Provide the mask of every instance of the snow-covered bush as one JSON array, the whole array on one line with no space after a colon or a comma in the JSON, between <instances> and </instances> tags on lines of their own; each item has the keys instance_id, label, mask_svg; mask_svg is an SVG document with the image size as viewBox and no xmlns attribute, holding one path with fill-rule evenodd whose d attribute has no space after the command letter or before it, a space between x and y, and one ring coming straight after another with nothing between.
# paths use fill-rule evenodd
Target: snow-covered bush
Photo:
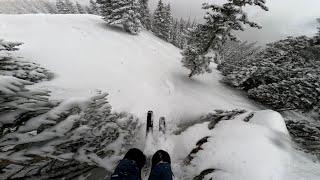
<instances>
[{"instance_id":1,"label":"snow-covered bush","mask_svg":"<svg viewBox=\"0 0 320 180\"><path fill-rule=\"evenodd\" d=\"M319 105L319 99L320 93L319 89L320 61L320 47L315 39L304 36L298 37L290 37L267 45L267 48L261 52L249 58L245 58L239 62L237 60L233 61L226 61L221 63L218 67L226 77L222 80L231 85L245 90L249 92L249 97L259 101L276 109L292 109L311 110Z\"/></svg>"},{"instance_id":2,"label":"snow-covered bush","mask_svg":"<svg viewBox=\"0 0 320 180\"><path fill-rule=\"evenodd\" d=\"M10 55L9 51L17 50L16 46L22 43L13 43L0 41L0 114L0 165L1 179L57 179L64 178L69 179L84 175L89 171L98 167L104 168L106 172L111 171L113 165L119 158L124 153L132 146L137 138L136 134L141 127L137 118L127 113L119 113L111 112L111 107L107 100L107 94L99 92L91 98L71 99L64 101L58 101L50 100L49 91L43 90L30 90L29 86L38 81L49 79L47 75L48 71L34 64L22 62Z\"/></svg>"},{"instance_id":3,"label":"snow-covered bush","mask_svg":"<svg viewBox=\"0 0 320 180\"><path fill-rule=\"evenodd\" d=\"M106 22L111 25L115 25L119 24L123 26L124 30L132 34L137 34L140 32L142 25L140 21L141 16L139 12L140 8L140 4L135 0L99 0L96 2L100 5L101 13L101 14Z\"/></svg>"},{"instance_id":4,"label":"snow-covered bush","mask_svg":"<svg viewBox=\"0 0 320 180\"><path fill-rule=\"evenodd\" d=\"M320 77L307 77L305 78L291 78L291 79L265 85L261 85L248 91L249 97L254 99L279 110L284 109L293 109L310 110L314 107L319 106L320 98Z\"/></svg>"},{"instance_id":5,"label":"snow-covered bush","mask_svg":"<svg viewBox=\"0 0 320 180\"><path fill-rule=\"evenodd\" d=\"M135 139L135 136L139 128L138 120L134 116L124 113L111 113L111 108L106 99L107 94L101 93L88 99L80 100L72 100L61 103L45 113L34 117L27 118L25 122L16 127L10 127L16 130L3 135L0 140L0 162L1 168L6 177L16 178L20 177L39 178L45 179L49 177L52 178L67 177L69 178L79 176L95 167L101 167L111 171L110 165L118 160L119 157L131 146Z\"/></svg>"},{"instance_id":6,"label":"snow-covered bush","mask_svg":"<svg viewBox=\"0 0 320 180\"><path fill-rule=\"evenodd\" d=\"M300 121L287 120L286 123L288 129L291 135L293 140L299 145L301 146L300 149L308 153L314 154L316 156L320 159L320 124L318 123L312 123L308 120L298 120Z\"/></svg>"},{"instance_id":7,"label":"snow-covered bush","mask_svg":"<svg viewBox=\"0 0 320 180\"><path fill-rule=\"evenodd\" d=\"M193 124L177 136L179 140L188 139L180 144L187 143L186 147L189 149L183 162L179 163L181 169L177 170L179 179L207 180L212 179L278 179L286 179L286 165L291 162L291 146L290 140L284 120L280 114L272 110L251 112L247 112L243 110L236 110L228 111L218 110L199 119L199 123Z\"/></svg>"},{"instance_id":8,"label":"snow-covered bush","mask_svg":"<svg viewBox=\"0 0 320 180\"><path fill-rule=\"evenodd\" d=\"M17 46L19 46L23 43L15 42L7 42L3 40L0 39L0 75L7 76L12 76L21 79L33 82L38 82L44 80L48 80L52 78L53 76L54 75L44 68L40 67L38 64L27 61L20 57L17 57L11 54L9 51L13 51L18 50Z\"/></svg>"},{"instance_id":9,"label":"snow-covered bush","mask_svg":"<svg viewBox=\"0 0 320 180\"><path fill-rule=\"evenodd\" d=\"M243 67L246 63L254 58L255 58L260 51L260 47L255 46L256 43L241 42L233 41L227 41L223 46L219 52L219 59L215 59L216 63L218 64L217 69L222 72L223 75L227 75L231 73L236 69Z\"/></svg>"}]
</instances>

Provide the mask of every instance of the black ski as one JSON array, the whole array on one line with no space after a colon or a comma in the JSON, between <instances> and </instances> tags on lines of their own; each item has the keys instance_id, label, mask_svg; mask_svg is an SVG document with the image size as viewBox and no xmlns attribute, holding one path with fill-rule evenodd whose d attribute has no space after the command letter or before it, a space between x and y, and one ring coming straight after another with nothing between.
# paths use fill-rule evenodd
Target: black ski
<instances>
[{"instance_id":1,"label":"black ski","mask_svg":"<svg viewBox=\"0 0 320 180\"><path fill-rule=\"evenodd\" d=\"M147 118L146 135L147 134L151 132L152 134L153 130L153 111L148 111Z\"/></svg>"},{"instance_id":2,"label":"black ski","mask_svg":"<svg viewBox=\"0 0 320 180\"><path fill-rule=\"evenodd\" d=\"M166 132L166 126L165 117L160 117L159 122L159 132L163 134L167 133Z\"/></svg>"}]
</instances>

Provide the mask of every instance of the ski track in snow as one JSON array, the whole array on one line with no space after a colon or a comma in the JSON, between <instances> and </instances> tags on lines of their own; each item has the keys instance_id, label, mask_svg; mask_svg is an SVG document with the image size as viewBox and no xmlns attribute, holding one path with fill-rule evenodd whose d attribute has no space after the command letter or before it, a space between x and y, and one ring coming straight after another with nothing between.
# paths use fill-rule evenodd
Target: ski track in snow
<instances>
[{"instance_id":1,"label":"ski track in snow","mask_svg":"<svg viewBox=\"0 0 320 180\"><path fill-rule=\"evenodd\" d=\"M135 114L144 122L148 110L154 110L156 130L159 117L165 116L167 121L168 129L174 129L175 125L181 121L186 121L207 113L215 109L236 109L259 110L260 108L238 92L225 86L220 83L221 75L216 69L212 73L199 76L192 79L187 78L188 71L182 67L180 50L172 45L165 42L147 32L143 32L136 36L125 33L120 27L108 27L100 17L92 15L0 15L0 37L10 41L21 41L25 43L17 54L40 64L55 73L55 78L48 82L39 83L35 88L42 88L52 90L53 99L64 99L72 97L79 97L90 96L95 90L101 90L109 93L109 101L115 111L126 111ZM211 132L201 128L197 130L198 125L192 129L197 129L183 140L179 136L170 135L166 138L152 138L146 141L145 151L149 156L158 149L164 149L171 153L175 162L179 161L189 153L196 141ZM299 179L296 177L306 177L307 180L311 179L318 168L299 156L301 161L292 161L293 172L300 175L290 177L290 179ZM220 126L214 132L223 137L224 132L230 132L232 137L233 129L239 134L248 132L240 122L239 127L232 124ZM236 159L226 158L226 164L233 162L240 167L238 173L255 171L255 167L244 172L241 168L241 162L236 162ZM259 142L253 144L250 139L243 139L242 143L248 143L249 147L259 146ZM269 162L269 158L262 155L261 159ZM255 136L255 132L260 134L259 129L247 137ZM220 143L219 149L229 148ZM248 129L255 128L261 125L251 125ZM233 138L229 138L231 147ZM305 167L309 168L311 173L307 172ZM302 171L307 174L301 176ZM273 158L280 154L274 154ZM303 162L307 162L302 167Z\"/></svg>"}]
</instances>

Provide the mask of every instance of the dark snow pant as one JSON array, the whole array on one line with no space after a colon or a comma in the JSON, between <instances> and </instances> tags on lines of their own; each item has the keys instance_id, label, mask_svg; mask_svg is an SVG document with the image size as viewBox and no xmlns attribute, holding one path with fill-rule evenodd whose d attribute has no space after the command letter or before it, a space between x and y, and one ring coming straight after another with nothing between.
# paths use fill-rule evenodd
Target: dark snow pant
<instances>
[{"instance_id":1,"label":"dark snow pant","mask_svg":"<svg viewBox=\"0 0 320 180\"><path fill-rule=\"evenodd\" d=\"M111 180L141 180L141 174L140 170L135 162L135 161L130 160L126 159L122 159L116 168L114 172L111 176Z\"/></svg>"},{"instance_id":2,"label":"dark snow pant","mask_svg":"<svg viewBox=\"0 0 320 180\"><path fill-rule=\"evenodd\" d=\"M171 165L168 163L160 163L158 164L152 169L148 180L172 180L173 178L173 174L171 169Z\"/></svg>"},{"instance_id":3,"label":"dark snow pant","mask_svg":"<svg viewBox=\"0 0 320 180\"><path fill-rule=\"evenodd\" d=\"M111 177L111 180L141 180L141 173L138 167L135 162L131 160L123 159L119 163ZM171 165L168 163L159 163L152 169L148 180L173 180L173 174L171 169Z\"/></svg>"}]
</instances>

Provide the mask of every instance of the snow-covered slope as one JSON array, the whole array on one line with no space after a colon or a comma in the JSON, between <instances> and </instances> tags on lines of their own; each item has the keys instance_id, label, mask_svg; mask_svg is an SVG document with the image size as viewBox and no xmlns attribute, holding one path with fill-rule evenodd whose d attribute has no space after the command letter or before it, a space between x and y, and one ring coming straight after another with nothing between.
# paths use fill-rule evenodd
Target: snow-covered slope
<instances>
[{"instance_id":1,"label":"snow-covered slope","mask_svg":"<svg viewBox=\"0 0 320 180\"><path fill-rule=\"evenodd\" d=\"M164 115L172 124L194 118L201 114L208 113L215 109L232 109L237 108L251 110L258 110L259 108L238 92L224 86L219 81L222 77L216 70L211 74L202 75L191 80L187 78L188 71L182 67L180 61L181 57L179 49L159 39L148 32L142 32L137 37L123 32L121 28L107 26L100 17L91 15L0 15L0 37L9 40L25 42L18 54L38 63L54 72L56 76L53 80L41 83L36 88L52 89L53 98L64 99L87 96L96 90L106 91L110 94L109 98L114 110L131 112L144 121L147 110L154 110L156 118ZM318 166L314 166L308 162L302 165L296 161L297 157L291 154L290 145L282 147L283 142L290 144L287 130L281 116L272 112L262 112L252 119L252 123L246 123L240 120L220 122L214 130L208 130L207 123L202 123L188 129L179 136L169 135L166 141L161 143L159 147L168 150L173 157L174 165L180 164L182 158L187 156L196 142L204 136L212 136L205 148L195 160L199 166L192 170L195 176L201 170L207 168L217 168L225 170L216 176L220 179L250 179L254 180L275 179L302 179L306 177L311 177L305 179L317 179L317 175L313 175L317 170ZM183 173L179 171L180 167L173 167L178 179ZM299 175L291 177L290 173Z\"/></svg>"},{"instance_id":2,"label":"snow-covered slope","mask_svg":"<svg viewBox=\"0 0 320 180\"><path fill-rule=\"evenodd\" d=\"M94 90L101 90L110 93L110 102L115 110L119 111L126 110L144 118L147 110L154 110L157 116L166 116L169 121L209 112L217 108L234 108L257 109L244 98L228 88L224 87L219 83L220 75L216 72L198 77L193 80L187 78L188 71L183 68L180 62L181 58L179 49L159 39L148 32L142 32L138 37L123 32L121 28L113 27L108 27L100 17L91 15L0 15L0 36L9 40L17 40L25 43L19 52L23 56L39 63L52 71L56 74L56 78L50 82L40 84L44 86L49 86L53 91L55 97L61 98L87 95Z\"/></svg>"}]
</instances>

